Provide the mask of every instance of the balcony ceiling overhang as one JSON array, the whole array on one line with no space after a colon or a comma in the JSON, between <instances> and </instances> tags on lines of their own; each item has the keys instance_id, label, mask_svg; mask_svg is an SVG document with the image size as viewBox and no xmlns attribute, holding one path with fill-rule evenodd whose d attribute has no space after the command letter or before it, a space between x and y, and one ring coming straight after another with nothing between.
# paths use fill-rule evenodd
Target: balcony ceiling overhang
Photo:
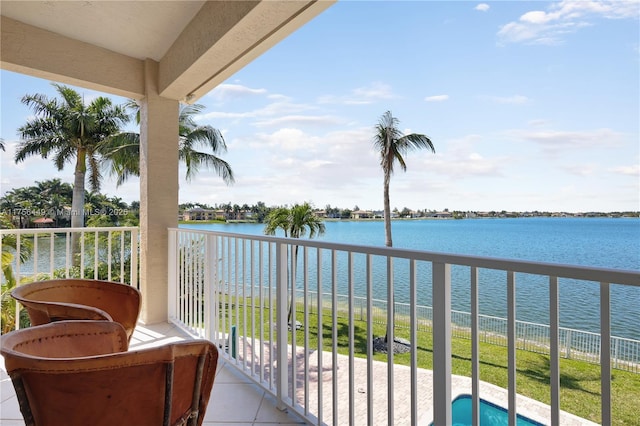
<instances>
[{"instance_id":1,"label":"balcony ceiling overhang","mask_svg":"<svg viewBox=\"0 0 640 426\"><path fill-rule=\"evenodd\" d=\"M145 61L152 60L158 62L158 92L162 97L192 103L334 3L334 0L258 1L2 1L0 2L1 28L0 65L3 69L127 97L140 98L145 96Z\"/></svg>"}]
</instances>

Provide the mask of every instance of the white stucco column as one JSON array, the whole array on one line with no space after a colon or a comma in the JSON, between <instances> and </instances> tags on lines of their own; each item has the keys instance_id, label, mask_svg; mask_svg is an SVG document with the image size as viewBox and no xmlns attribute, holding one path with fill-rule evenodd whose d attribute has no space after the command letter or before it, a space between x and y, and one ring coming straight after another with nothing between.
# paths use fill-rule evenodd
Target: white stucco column
<instances>
[{"instance_id":1,"label":"white stucco column","mask_svg":"<svg viewBox=\"0 0 640 426\"><path fill-rule=\"evenodd\" d=\"M167 320L168 233L167 228L177 226L178 216L178 126L179 102L158 96L158 63L148 58L145 62L145 83L146 97L141 101L140 140L140 233L141 238L140 279L142 298L142 308L140 319L145 325Z\"/></svg>"}]
</instances>

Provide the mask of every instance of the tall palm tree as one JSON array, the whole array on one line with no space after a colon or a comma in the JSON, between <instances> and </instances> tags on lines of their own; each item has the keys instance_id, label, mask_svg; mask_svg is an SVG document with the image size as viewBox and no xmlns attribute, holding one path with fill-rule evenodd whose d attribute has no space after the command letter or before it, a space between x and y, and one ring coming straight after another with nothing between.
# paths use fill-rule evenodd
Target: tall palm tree
<instances>
[{"instance_id":1,"label":"tall palm tree","mask_svg":"<svg viewBox=\"0 0 640 426\"><path fill-rule=\"evenodd\" d=\"M189 182L198 172L202 166L213 169L227 184L231 184L235 181L231 167L227 162L220 158L219 154L226 152L227 147L221 132L211 126L199 126L195 121L195 116L203 111L204 106L199 104L189 105L181 104L179 114L179 128L178 141L179 159L186 164L186 178ZM110 141L107 157L110 163L111 173L117 177L117 185L122 185L130 176L139 176L140 135L134 132L122 133ZM140 125L140 108L135 100L131 100L125 104L135 118L136 122ZM211 152L202 152L197 149L202 148Z\"/></svg>"},{"instance_id":2,"label":"tall palm tree","mask_svg":"<svg viewBox=\"0 0 640 426\"><path fill-rule=\"evenodd\" d=\"M392 247L391 220L391 216L389 190L391 175L393 174L395 161L397 161L401 169L406 172L406 164L402 156L413 150L422 149L428 149L435 154L435 149L431 140L426 135L412 133L408 135L404 135L398 128L399 120L393 116L391 112L388 111L383 114L378 123L375 127L376 133L373 140L374 147L380 154L380 164L383 170L384 176L384 188L383 192L384 202L385 240L386 247ZM394 299L393 294L389 297L388 304L394 306ZM385 341L388 345L388 340L390 324L388 324Z\"/></svg>"},{"instance_id":3,"label":"tall palm tree","mask_svg":"<svg viewBox=\"0 0 640 426\"><path fill-rule=\"evenodd\" d=\"M84 227L84 203L86 175L89 171L89 183L92 190L100 190L101 180L100 166L104 147L109 138L120 132L121 127L128 122L129 118L122 106L114 106L109 98L99 96L86 105L81 94L66 86L53 83L61 99L50 98L42 94L25 95L21 102L30 108L36 116L28 120L26 124L18 129L21 139L15 155L15 162L18 163L33 155L39 155L46 159L51 154L58 170L62 170L65 164L75 161L71 224L72 227Z\"/></svg>"},{"instance_id":4,"label":"tall palm tree","mask_svg":"<svg viewBox=\"0 0 640 426\"><path fill-rule=\"evenodd\" d=\"M309 238L313 238L317 235L323 235L325 231L325 226L322 220L313 213L313 209L310 204L305 202L304 204L297 204L289 208L282 207L272 210L265 219L265 226L264 233L267 235L274 235L278 229L283 229L285 237L296 238L300 238L306 235L307 231L309 232ZM291 325L293 307L290 303L288 321ZM297 264L298 248L296 244L294 252L295 265ZM291 282L292 287L295 285L296 277L292 273Z\"/></svg>"},{"instance_id":5,"label":"tall palm tree","mask_svg":"<svg viewBox=\"0 0 640 426\"><path fill-rule=\"evenodd\" d=\"M413 133L405 135L398 129L399 120L393 116L391 112L389 110L383 114L375 128L376 132L373 139L374 148L380 153L380 162L384 175L384 209L385 231L386 239L385 243L387 247L392 247L391 220L389 189L391 176L394 171L394 164L397 162L402 170L406 172L406 164L402 156L413 150L422 149L427 149L435 154L435 149L431 140L426 135Z\"/></svg>"}]
</instances>

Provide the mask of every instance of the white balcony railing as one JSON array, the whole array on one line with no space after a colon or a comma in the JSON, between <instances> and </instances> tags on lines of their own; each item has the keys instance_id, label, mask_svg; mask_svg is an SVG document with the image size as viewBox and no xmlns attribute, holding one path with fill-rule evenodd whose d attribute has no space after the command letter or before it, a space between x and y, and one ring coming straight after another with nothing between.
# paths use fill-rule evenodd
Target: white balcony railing
<instances>
[{"instance_id":1,"label":"white balcony railing","mask_svg":"<svg viewBox=\"0 0 640 426\"><path fill-rule=\"evenodd\" d=\"M551 424L559 424L559 358L569 356L602 364L601 407L603 425L611 423L611 367L638 372L638 341L611 336L611 284L640 288L640 273L634 272L514 261L288 239L171 229L169 258L169 318L196 336L210 338L226 348L229 361L276 397L279 405L301 413L310 423L354 424L354 419L366 418L369 425L383 413L385 418L377 423L398 424L397 418L409 419L412 425L425 418L423 379L418 368L416 344L411 347L408 392L393 385L399 376L392 353L387 360L386 378L373 371L373 327L381 322L388 324L389 337L406 329L410 341L417 342L417 334L427 329L433 333L433 401L434 424L451 424L451 336L463 336L472 340L472 384L474 419L478 420L479 341L488 341L509 347L509 376L508 405L511 425L516 420L515 349L538 350L550 355ZM79 276L138 284L138 228L107 228L0 230L0 249L30 247L30 258L23 262L15 255L11 266L18 283L37 279ZM587 282L598 288L600 333L588 333L559 327L559 286ZM549 288L549 326L516 320L516 279L525 286L535 275ZM489 279L507 292L507 319L479 315L478 291ZM451 310L451 284L462 281L471 291L471 314ZM366 361L356 358L355 320L366 322ZM295 305L302 328L289 327L287 302ZM374 288L386 288L387 298L397 300L392 306L374 298ZM380 382L385 386L384 408L374 396ZM347 365L339 363L338 345L347 345ZM71 234L80 234L77 258L72 255ZM435 309L419 305L427 290ZM340 317L348 318L346 329L339 329ZM409 402L400 406L394 401L407 397ZM332 340L328 351L322 340L328 337ZM325 324L314 331L310 325ZM366 379L366 388L357 387Z\"/></svg>"},{"instance_id":2,"label":"white balcony railing","mask_svg":"<svg viewBox=\"0 0 640 426\"><path fill-rule=\"evenodd\" d=\"M33 229L0 229L0 250L5 243L4 239L8 236L15 236L17 253L25 245L29 246L30 255L26 261L22 261L15 254L12 265L16 281L20 282L25 279L33 279L40 276L67 278L77 274L85 278L104 279L138 285L138 237L139 231L137 227L92 227L90 228L55 228ZM71 244L72 234L79 235L78 261L74 262ZM9 250L14 253L14 249Z\"/></svg>"},{"instance_id":3,"label":"white balcony railing","mask_svg":"<svg viewBox=\"0 0 640 426\"><path fill-rule=\"evenodd\" d=\"M0 252L10 254L12 258L10 264L16 285L37 280L60 278L83 278L100 279L125 283L139 287L138 280L139 231L137 227L97 227L95 228L57 228L35 229L8 229L0 230ZM78 248L75 256L72 246L72 234L78 235ZM23 259L17 254L26 249L28 255ZM4 274L1 278L3 286L7 283ZM19 327L19 315L16 315L16 327ZM16 303L16 309L20 311L20 305Z\"/></svg>"},{"instance_id":4,"label":"white balcony railing","mask_svg":"<svg viewBox=\"0 0 640 426\"><path fill-rule=\"evenodd\" d=\"M409 306L397 314L396 303L388 304L385 311L388 340L392 341L399 322L408 328L404 333L410 342L418 343L418 332L427 320L418 312L419 300L429 299L433 307L430 322L433 339L432 407L427 407L436 425L451 424L452 380L451 339L457 326L452 321L452 280L458 289L461 284L470 291L470 311L467 329L471 339L471 387L474 425L479 424L479 346L482 330L479 308L479 290L489 284L503 293L506 301L506 345L508 349L508 387L506 403L510 425L515 425L517 408L516 350L519 346L516 306L517 282L525 287L532 282L548 286L548 343L550 370L550 425L560 425L560 359L566 351L561 342L559 287L583 282L597 289L596 298L600 308L596 321L600 332L598 353L601 367L601 423L612 424L611 371L616 348L611 345L611 284L640 288L640 276L637 272L455 255L379 247L367 247L314 241L176 229L169 229L169 319L195 336L209 338L228 350L223 355L243 373L275 396L280 407L294 410L313 424L355 424L355 419L365 419L370 426L382 412L385 424L399 424L398 419L408 419L411 425L425 421L423 376L419 370L417 344L410 345L409 373L401 379L409 385L398 391L393 382L405 373L395 368L393 352L387 356L386 378L374 375L374 289L386 288L386 300L405 301ZM364 318L365 342L356 341L356 315ZM374 396L381 385L386 387L384 402ZM356 345L364 345L365 360L356 357ZM288 320L289 303L296 307L295 320ZM345 347L347 363L341 363L340 346ZM332 341L329 349L322 341L328 338ZM347 321L339 321L339 315L346 315ZM312 294L326 294L322 297L312 298ZM357 304L364 297L364 305Z\"/></svg>"}]
</instances>

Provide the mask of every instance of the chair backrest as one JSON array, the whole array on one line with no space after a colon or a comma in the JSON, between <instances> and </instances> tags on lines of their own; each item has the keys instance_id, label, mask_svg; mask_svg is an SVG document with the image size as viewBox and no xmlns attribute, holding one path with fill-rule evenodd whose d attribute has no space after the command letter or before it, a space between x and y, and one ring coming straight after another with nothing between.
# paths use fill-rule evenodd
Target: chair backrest
<instances>
[{"instance_id":1,"label":"chair backrest","mask_svg":"<svg viewBox=\"0 0 640 426\"><path fill-rule=\"evenodd\" d=\"M130 340L136 325L140 310L141 302L140 292L134 287L124 284L99 280L75 279L61 279L53 280L39 281L19 286L12 290L11 295L27 309L32 325L39 325L62 320L112 320L121 324L125 329L128 339Z\"/></svg>"},{"instance_id":2,"label":"chair backrest","mask_svg":"<svg viewBox=\"0 0 640 426\"><path fill-rule=\"evenodd\" d=\"M136 351L120 352L117 341L127 338L119 323L104 321L63 321L15 331L1 337L1 352L5 359L5 366L13 382L26 425L68 426L129 424L142 426L171 425L201 425L206 411L217 366L218 351L211 342L203 340L188 340Z\"/></svg>"}]
</instances>

